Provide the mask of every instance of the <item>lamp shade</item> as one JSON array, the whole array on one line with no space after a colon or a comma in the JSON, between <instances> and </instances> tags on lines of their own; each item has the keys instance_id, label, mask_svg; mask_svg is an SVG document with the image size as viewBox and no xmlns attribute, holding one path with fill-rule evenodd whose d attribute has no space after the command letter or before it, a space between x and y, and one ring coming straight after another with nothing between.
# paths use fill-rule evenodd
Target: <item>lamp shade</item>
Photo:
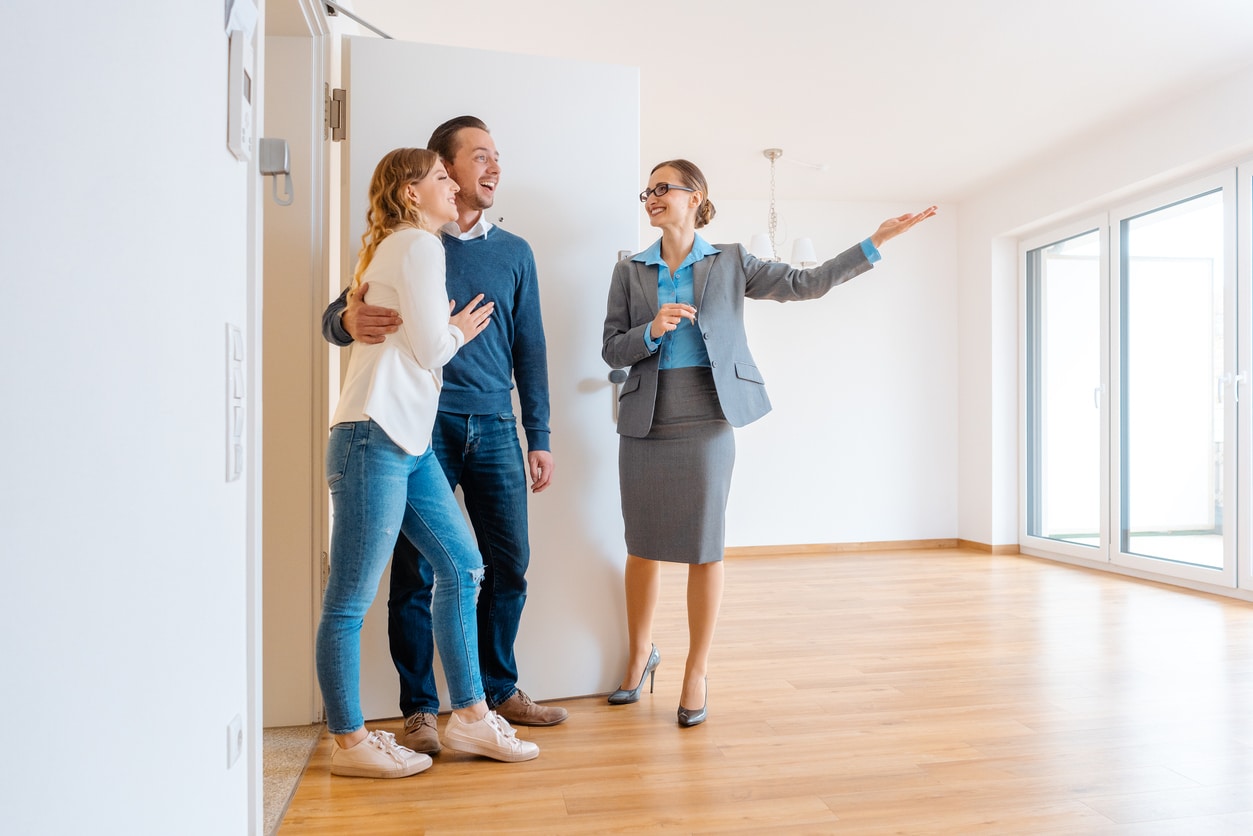
<instances>
[{"instance_id":1,"label":"lamp shade","mask_svg":"<svg viewBox=\"0 0 1253 836\"><path fill-rule=\"evenodd\" d=\"M818 262L812 240L808 238L797 238L793 245L791 263L797 267L806 268L816 266Z\"/></svg>"},{"instance_id":2,"label":"lamp shade","mask_svg":"<svg viewBox=\"0 0 1253 836\"><path fill-rule=\"evenodd\" d=\"M764 233L753 234L749 247L749 252L761 260L775 260L775 254L768 234Z\"/></svg>"}]
</instances>

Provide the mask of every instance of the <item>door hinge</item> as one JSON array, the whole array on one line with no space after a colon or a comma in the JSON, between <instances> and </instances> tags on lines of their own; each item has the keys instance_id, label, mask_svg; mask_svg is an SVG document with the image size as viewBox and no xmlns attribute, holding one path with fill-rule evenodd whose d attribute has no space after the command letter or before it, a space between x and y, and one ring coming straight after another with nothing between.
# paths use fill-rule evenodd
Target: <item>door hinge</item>
<instances>
[{"instance_id":1,"label":"door hinge","mask_svg":"<svg viewBox=\"0 0 1253 836\"><path fill-rule=\"evenodd\" d=\"M345 89L339 88L330 89L328 85L324 84L325 99L324 120L324 139L328 138L334 141L343 141L346 136L347 102L347 94Z\"/></svg>"},{"instance_id":2,"label":"door hinge","mask_svg":"<svg viewBox=\"0 0 1253 836\"><path fill-rule=\"evenodd\" d=\"M323 551L321 554L321 581L320 586L321 592L324 596L329 580L329 571L330 573L329 561L327 552Z\"/></svg>"}]
</instances>

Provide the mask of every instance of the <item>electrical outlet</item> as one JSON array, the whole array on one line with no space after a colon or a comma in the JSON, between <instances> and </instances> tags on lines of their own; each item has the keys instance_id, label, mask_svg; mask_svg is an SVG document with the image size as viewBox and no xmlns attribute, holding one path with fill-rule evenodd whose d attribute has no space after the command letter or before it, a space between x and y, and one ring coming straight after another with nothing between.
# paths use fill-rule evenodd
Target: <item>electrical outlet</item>
<instances>
[{"instance_id":1,"label":"electrical outlet","mask_svg":"<svg viewBox=\"0 0 1253 836\"><path fill-rule=\"evenodd\" d=\"M228 725L227 730L227 769L231 768L239 758L243 750L244 738L241 715L237 714Z\"/></svg>"}]
</instances>

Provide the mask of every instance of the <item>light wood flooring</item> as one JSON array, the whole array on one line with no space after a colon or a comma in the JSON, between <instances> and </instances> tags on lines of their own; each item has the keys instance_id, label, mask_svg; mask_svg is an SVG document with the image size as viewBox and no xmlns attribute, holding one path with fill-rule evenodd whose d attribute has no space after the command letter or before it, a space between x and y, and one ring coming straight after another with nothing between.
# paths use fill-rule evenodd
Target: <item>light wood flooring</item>
<instances>
[{"instance_id":1,"label":"light wood flooring","mask_svg":"<svg viewBox=\"0 0 1253 836\"><path fill-rule=\"evenodd\" d=\"M278 834L597 833L1030 834L1253 834L1253 608L1249 604L1031 558L943 549L792 557L740 557L728 561L726 590L709 682L710 720L685 730L674 723L686 644L683 597L686 568L666 566L655 638L663 656L654 693L633 706L611 707L600 697L564 701L572 716L563 726L519 732L543 748L538 760L512 766L445 751L423 775L392 781L332 778L327 771L331 739L322 738Z\"/></svg>"}]
</instances>

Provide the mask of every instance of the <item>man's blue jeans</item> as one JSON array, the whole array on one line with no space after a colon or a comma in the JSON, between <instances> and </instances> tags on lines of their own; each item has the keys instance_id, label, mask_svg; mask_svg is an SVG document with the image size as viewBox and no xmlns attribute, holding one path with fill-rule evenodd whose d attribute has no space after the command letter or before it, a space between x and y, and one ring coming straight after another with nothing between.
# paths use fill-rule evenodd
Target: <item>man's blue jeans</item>
<instances>
[{"instance_id":1,"label":"man's blue jeans","mask_svg":"<svg viewBox=\"0 0 1253 836\"><path fill-rule=\"evenodd\" d=\"M526 597L525 575L529 561L526 469L518 439L515 417L511 413L464 415L440 411L434 425L432 447L451 488L459 484L486 569L477 608L478 648L481 678L489 705L495 708L517 692L517 669L514 646ZM431 617L432 575L422 542L415 545L403 536L396 540L389 598L389 638L391 654L400 678L400 711L406 717L418 712L438 713L439 701L434 678Z\"/></svg>"},{"instance_id":2,"label":"man's blue jeans","mask_svg":"<svg viewBox=\"0 0 1253 836\"><path fill-rule=\"evenodd\" d=\"M330 571L317 638L316 663L330 732L343 735L364 727L359 698L360 631L399 532L422 548L424 569L438 581L434 598L433 638L438 645L454 709L467 707L485 699L479 673L475 604L484 566L443 472L430 449L416 458L398 447L375 422L368 420L332 426L327 447L327 478L335 511L330 551ZM432 636L432 625L428 622L427 637Z\"/></svg>"}]
</instances>

